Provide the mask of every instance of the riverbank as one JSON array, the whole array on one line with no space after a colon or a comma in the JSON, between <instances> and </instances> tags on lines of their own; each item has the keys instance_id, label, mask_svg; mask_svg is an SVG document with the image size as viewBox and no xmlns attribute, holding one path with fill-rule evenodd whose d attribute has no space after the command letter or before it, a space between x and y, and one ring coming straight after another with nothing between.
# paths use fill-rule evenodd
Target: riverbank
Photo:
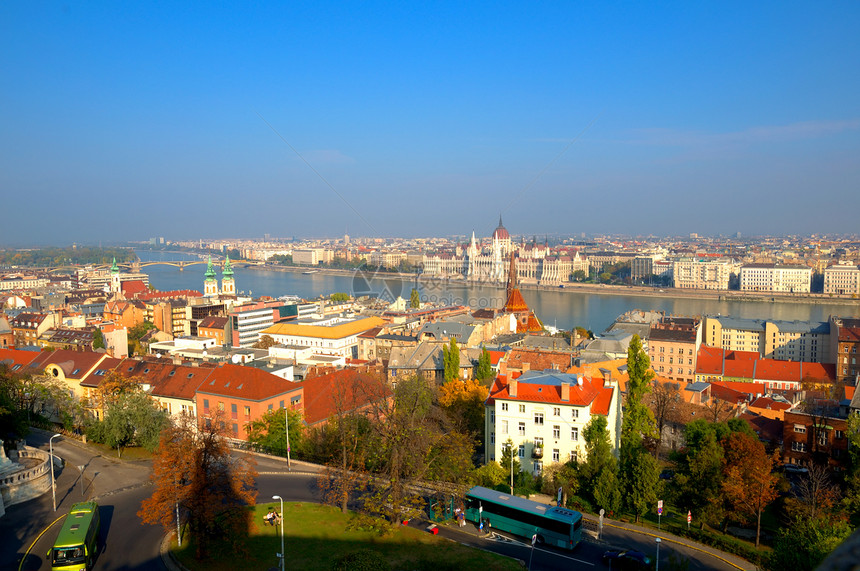
<instances>
[{"instance_id":1,"label":"riverbank","mask_svg":"<svg viewBox=\"0 0 860 571\"><path fill-rule=\"evenodd\" d=\"M840 305L860 307L860 300L847 296L829 295L812 293L808 294L798 294L767 292L749 292L718 290L701 290L620 285L594 284L571 282L560 285L544 285L525 282L521 282L518 287L523 290L569 292L613 296L640 296L662 298L740 302L761 302L827 305ZM476 280L454 279L431 276L390 272L376 272L368 277L380 279L396 279L406 282L440 285L458 287L483 287L499 290L505 289L505 285ZM357 270L319 267L315 268L288 266L268 266L247 265L248 270L276 271L303 274L311 270L316 274L340 276L353 276Z\"/></svg>"}]
</instances>

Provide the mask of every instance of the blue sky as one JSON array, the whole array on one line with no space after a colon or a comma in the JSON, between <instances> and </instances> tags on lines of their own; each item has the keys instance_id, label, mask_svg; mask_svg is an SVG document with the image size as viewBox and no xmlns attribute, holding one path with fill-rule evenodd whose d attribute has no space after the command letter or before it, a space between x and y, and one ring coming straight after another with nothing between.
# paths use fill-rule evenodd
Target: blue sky
<instances>
[{"instance_id":1,"label":"blue sky","mask_svg":"<svg viewBox=\"0 0 860 571\"><path fill-rule=\"evenodd\" d=\"M0 179L4 215L0 227L0 244L86 242L166 238L292 236L424 236L491 232L501 211L511 233L762 234L857 232L860 181L860 2L488 3L240 3L8 2L0 4Z\"/></svg>"}]
</instances>

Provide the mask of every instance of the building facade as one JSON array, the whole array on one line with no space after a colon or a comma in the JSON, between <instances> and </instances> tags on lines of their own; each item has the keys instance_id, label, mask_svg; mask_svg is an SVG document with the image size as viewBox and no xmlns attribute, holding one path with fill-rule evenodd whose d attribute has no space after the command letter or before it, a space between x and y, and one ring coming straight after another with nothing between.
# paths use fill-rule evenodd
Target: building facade
<instances>
[{"instance_id":1,"label":"building facade","mask_svg":"<svg viewBox=\"0 0 860 571\"><path fill-rule=\"evenodd\" d=\"M828 363L834 362L831 347L831 325L827 322L810 322L746 319L723 316L705 316L703 324L703 343L709 346L732 351L756 351L762 357L772 359Z\"/></svg>"},{"instance_id":2,"label":"building facade","mask_svg":"<svg viewBox=\"0 0 860 571\"><path fill-rule=\"evenodd\" d=\"M686 258L673 262L673 279L675 288L719 290L728 290L730 277L735 269L734 264L727 260L706 260Z\"/></svg>"},{"instance_id":3,"label":"building facade","mask_svg":"<svg viewBox=\"0 0 860 571\"><path fill-rule=\"evenodd\" d=\"M823 273L824 279L823 293L833 295L851 295L856 296L860 295L860 267L853 264L838 264L826 268Z\"/></svg>"},{"instance_id":4,"label":"building facade","mask_svg":"<svg viewBox=\"0 0 860 571\"><path fill-rule=\"evenodd\" d=\"M745 264L740 271L740 291L756 291L790 293L809 293L811 289L812 268L803 266L772 264Z\"/></svg>"}]
</instances>

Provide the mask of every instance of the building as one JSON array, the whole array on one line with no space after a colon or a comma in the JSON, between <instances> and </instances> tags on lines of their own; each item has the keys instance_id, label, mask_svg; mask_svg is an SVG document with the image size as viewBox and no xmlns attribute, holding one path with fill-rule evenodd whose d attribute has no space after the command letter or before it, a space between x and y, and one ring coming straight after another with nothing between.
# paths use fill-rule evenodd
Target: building
<instances>
[{"instance_id":1,"label":"building","mask_svg":"<svg viewBox=\"0 0 860 571\"><path fill-rule=\"evenodd\" d=\"M46 287L50 281L47 277L39 277L34 275L14 274L10 274L0 277L0 291L19 290L28 290Z\"/></svg>"},{"instance_id":2,"label":"building","mask_svg":"<svg viewBox=\"0 0 860 571\"><path fill-rule=\"evenodd\" d=\"M860 374L860 364L858 364L858 347L860 347L860 319L853 319L832 317L830 323L834 325L835 349L836 374L839 381L854 385Z\"/></svg>"},{"instance_id":3,"label":"building","mask_svg":"<svg viewBox=\"0 0 860 571\"><path fill-rule=\"evenodd\" d=\"M370 413L372 408L392 396L392 391L384 378L373 374L350 369L343 369L334 372L315 376L302 382L304 398L304 420L307 426L319 426L325 424L333 417L340 415Z\"/></svg>"},{"instance_id":4,"label":"building","mask_svg":"<svg viewBox=\"0 0 860 571\"><path fill-rule=\"evenodd\" d=\"M303 249L293 249L292 254L293 262L298 265L303 265L316 266L322 264L327 264L332 262L334 258L334 251L321 248L305 248Z\"/></svg>"},{"instance_id":5,"label":"building","mask_svg":"<svg viewBox=\"0 0 860 571\"><path fill-rule=\"evenodd\" d=\"M145 303L136 300L130 301L116 299L105 303L103 314L103 319L114 323L123 327L130 328L142 323L145 321Z\"/></svg>"},{"instance_id":6,"label":"building","mask_svg":"<svg viewBox=\"0 0 860 571\"><path fill-rule=\"evenodd\" d=\"M488 461L500 460L508 439L513 443L523 470L539 475L546 464L585 460L586 455L583 431L592 418L598 415L606 417L613 453L617 455L620 445L621 405L618 385L609 376L596 378L551 371L547 372L531 371L517 377L498 376L485 403L485 456Z\"/></svg>"},{"instance_id":7,"label":"building","mask_svg":"<svg viewBox=\"0 0 860 571\"><path fill-rule=\"evenodd\" d=\"M698 353L695 380L699 382L714 382L718 381L762 384L768 391L793 391L811 388L832 388L836 382L836 367L831 364L797 361L787 361L761 358L757 352L747 352L726 350L702 345Z\"/></svg>"},{"instance_id":8,"label":"building","mask_svg":"<svg viewBox=\"0 0 860 571\"><path fill-rule=\"evenodd\" d=\"M697 355L702 342L701 322L694 318L677 318L667 317L660 322L652 324L648 336L648 351L652 369L660 376L686 383L693 383L695 378Z\"/></svg>"},{"instance_id":9,"label":"building","mask_svg":"<svg viewBox=\"0 0 860 571\"><path fill-rule=\"evenodd\" d=\"M444 367L443 350L450 345L445 341L423 341L416 345L401 345L391 347L388 364L388 380L394 386L399 380L413 376L419 376L433 383L440 384L444 383ZM458 378L462 380L471 379L481 351L478 349L459 346L459 371Z\"/></svg>"},{"instance_id":10,"label":"building","mask_svg":"<svg viewBox=\"0 0 860 571\"><path fill-rule=\"evenodd\" d=\"M813 407L813 410L804 410L804 407L797 407L784 412L783 435L783 463L810 467L814 463L824 465L837 472L845 470L849 464L848 424L847 419L838 414L835 410L828 407Z\"/></svg>"},{"instance_id":11,"label":"building","mask_svg":"<svg viewBox=\"0 0 860 571\"><path fill-rule=\"evenodd\" d=\"M94 327L82 328L57 327L46 330L37 340L36 345L43 349L65 349L79 351L93 351Z\"/></svg>"},{"instance_id":12,"label":"building","mask_svg":"<svg viewBox=\"0 0 860 571\"><path fill-rule=\"evenodd\" d=\"M275 322L281 318L280 309L285 306L284 302L276 300L270 301L260 301L250 302L235 306L229 311L230 322L228 326L230 330L228 337L231 339L232 347L250 347L258 341L261 333L272 326Z\"/></svg>"},{"instance_id":13,"label":"building","mask_svg":"<svg viewBox=\"0 0 860 571\"><path fill-rule=\"evenodd\" d=\"M275 324L262 331L262 335L268 335L278 344L289 345L310 346L315 354L345 357L354 359L358 357L358 336L365 332L383 324L382 319L377 317L357 318L347 318L338 316L321 319L306 319Z\"/></svg>"},{"instance_id":14,"label":"building","mask_svg":"<svg viewBox=\"0 0 860 571\"><path fill-rule=\"evenodd\" d=\"M202 319L197 325L197 336L201 337L214 339L216 345L221 346L226 344L227 338L227 327L229 319L227 317L215 316L209 316Z\"/></svg>"},{"instance_id":15,"label":"building","mask_svg":"<svg viewBox=\"0 0 860 571\"><path fill-rule=\"evenodd\" d=\"M19 314L10 321L10 325L14 339L14 347L19 348L37 345L37 340L49 329L57 325L56 314L51 314L24 312Z\"/></svg>"},{"instance_id":16,"label":"building","mask_svg":"<svg viewBox=\"0 0 860 571\"><path fill-rule=\"evenodd\" d=\"M288 407L295 410L303 410L303 388L301 384L287 381L259 369L231 364L226 364L213 369L198 387L195 396L198 418L202 423L221 422L228 436L235 440L247 440L247 433L245 427L249 422L260 418L269 411Z\"/></svg>"},{"instance_id":17,"label":"building","mask_svg":"<svg viewBox=\"0 0 860 571\"><path fill-rule=\"evenodd\" d=\"M765 264L755 263L742 266L740 272L740 291L755 291L793 293L809 293L811 288L812 268L803 266L774 264Z\"/></svg>"},{"instance_id":18,"label":"building","mask_svg":"<svg viewBox=\"0 0 860 571\"><path fill-rule=\"evenodd\" d=\"M853 264L838 264L827 267L823 273L824 280L823 293L831 295L849 295L856 296L860 295L860 267Z\"/></svg>"},{"instance_id":19,"label":"building","mask_svg":"<svg viewBox=\"0 0 860 571\"><path fill-rule=\"evenodd\" d=\"M772 359L832 363L834 358L831 351L831 325L827 322L782 321L735 318L726 316L705 316L703 324L703 344L731 351L756 351L762 357Z\"/></svg>"},{"instance_id":20,"label":"building","mask_svg":"<svg viewBox=\"0 0 860 571\"><path fill-rule=\"evenodd\" d=\"M688 258L683 258L674 262L672 271L675 288L720 290L728 290L730 277L735 269L734 264L727 260L708 260Z\"/></svg>"}]
</instances>

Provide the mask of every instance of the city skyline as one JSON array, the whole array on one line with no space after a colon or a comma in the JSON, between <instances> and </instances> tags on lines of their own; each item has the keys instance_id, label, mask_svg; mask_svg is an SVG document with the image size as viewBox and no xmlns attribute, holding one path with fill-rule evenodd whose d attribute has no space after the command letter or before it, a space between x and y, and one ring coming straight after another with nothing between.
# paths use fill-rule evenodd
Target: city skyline
<instances>
[{"instance_id":1,"label":"city skyline","mask_svg":"<svg viewBox=\"0 0 860 571\"><path fill-rule=\"evenodd\" d=\"M332 236L406 237L492 234L499 212L513 234L735 235L840 234L857 232L853 214L860 205L860 109L858 72L860 7L849 2L818 5L767 2L754 5L572 6L498 4L410 6L321 4L203 7L28 4L1 6L0 72L7 88L0 93L0 172L5 214L0 244L114 243L163 236L173 240L228 235L238 238Z\"/></svg>"}]
</instances>

